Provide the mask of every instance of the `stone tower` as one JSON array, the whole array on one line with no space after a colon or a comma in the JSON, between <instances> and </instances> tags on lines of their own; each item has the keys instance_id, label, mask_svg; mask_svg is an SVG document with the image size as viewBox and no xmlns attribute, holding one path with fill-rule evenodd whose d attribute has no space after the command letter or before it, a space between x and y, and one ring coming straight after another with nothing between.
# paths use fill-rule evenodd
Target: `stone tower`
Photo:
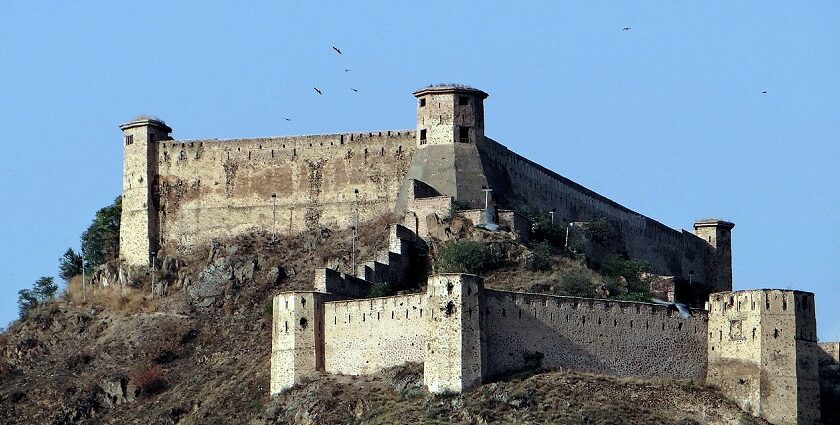
<instances>
[{"instance_id":1,"label":"stone tower","mask_svg":"<svg viewBox=\"0 0 840 425\"><path fill-rule=\"evenodd\" d=\"M711 252L704 256L705 260L704 268L706 272L705 283L709 292L732 291L732 262L731 239L731 231L734 227L734 223L717 219L705 219L694 222L694 233L710 247Z\"/></svg>"},{"instance_id":2,"label":"stone tower","mask_svg":"<svg viewBox=\"0 0 840 425\"><path fill-rule=\"evenodd\" d=\"M816 324L814 308L814 297L812 293L788 290L749 290L711 294L709 302L709 334L707 383L717 386L729 397L736 401L742 409L775 424L818 424L820 417L820 404L819 369L817 363Z\"/></svg>"},{"instance_id":3,"label":"stone tower","mask_svg":"<svg viewBox=\"0 0 840 425\"><path fill-rule=\"evenodd\" d=\"M128 266L144 266L149 264L150 253L158 248L159 221L157 204L152 192L157 173L158 163L158 142L170 139L171 128L159 119L142 116L120 126L123 133L124 155L123 186L121 228L126 230L120 232L120 257Z\"/></svg>"},{"instance_id":4,"label":"stone tower","mask_svg":"<svg viewBox=\"0 0 840 425\"><path fill-rule=\"evenodd\" d=\"M418 100L416 142L418 148L411 164L407 177L425 182L444 195L450 196L473 207L483 207L484 195L481 189L488 185L476 145L484 142L484 115L483 100L489 95L481 90L458 85L429 86L413 93Z\"/></svg>"}]
</instances>

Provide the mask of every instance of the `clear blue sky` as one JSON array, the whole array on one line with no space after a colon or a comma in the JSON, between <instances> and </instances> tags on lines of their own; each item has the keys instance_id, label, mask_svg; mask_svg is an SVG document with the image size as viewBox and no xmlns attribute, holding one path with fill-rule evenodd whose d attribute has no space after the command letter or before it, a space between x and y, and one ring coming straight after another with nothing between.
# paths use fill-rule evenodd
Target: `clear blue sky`
<instances>
[{"instance_id":1,"label":"clear blue sky","mask_svg":"<svg viewBox=\"0 0 840 425\"><path fill-rule=\"evenodd\" d=\"M75 247L97 209L110 203L121 191L122 147L118 125L141 113L159 115L172 126L176 138L222 138L414 128L415 102L410 91L433 82L467 83L491 93L485 104L487 134L518 152L633 209L675 228L690 228L695 219L713 216L736 222L733 245L735 288L793 288L816 292L820 339L840 340L840 166L840 46L840 2L634 2L626 7L594 2L491 2L480 7L449 1L376 2L7 2L0 3L0 236L0 324L15 319L17 291L44 275L56 275L58 259L67 247Z\"/></svg>"}]
</instances>

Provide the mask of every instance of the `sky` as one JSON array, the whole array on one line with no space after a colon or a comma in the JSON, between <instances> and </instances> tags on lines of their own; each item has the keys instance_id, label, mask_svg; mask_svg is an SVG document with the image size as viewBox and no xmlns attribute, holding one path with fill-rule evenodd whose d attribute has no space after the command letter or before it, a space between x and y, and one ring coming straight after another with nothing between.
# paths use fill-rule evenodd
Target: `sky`
<instances>
[{"instance_id":1,"label":"sky","mask_svg":"<svg viewBox=\"0 0 840 425\"><path fill-rule=\"evenodd\" d=\"M134 2L0 2L0 268L0 327L17 317L17 290L30 287L39 276L57 276L58 259L68 247L78 248L80 234L90 224L96 210L111 203L121 192L122 140L118 125L142 113L162 117L173 129L174 138L223 138L311 134L415 128L414 89L433 83L462 83L485 90L486 134L519 153L630 208L675 228L690 229L695 219L717 217L732 221L734 288L799 289L815 293L820 341L840 340L840 142L840 2L628 2L488 2L414 1L408 2L154 1Z\"/></svg>"}]
</instances>

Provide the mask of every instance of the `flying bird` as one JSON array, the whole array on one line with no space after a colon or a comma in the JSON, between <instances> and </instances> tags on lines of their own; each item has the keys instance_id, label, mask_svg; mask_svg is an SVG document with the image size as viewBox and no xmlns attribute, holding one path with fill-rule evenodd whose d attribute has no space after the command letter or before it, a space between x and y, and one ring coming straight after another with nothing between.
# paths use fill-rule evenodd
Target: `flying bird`
<instances>
[{"instance_id":1,"label":"flying bird","mask_svg":"<svg viewBox=\"0 0 840 425\"><path fill-rule=\"evenodd\" d=\"M281 117L286 121L291 121L291 119L286 117Z\"/></svg>"},{"instance_id":2,"label":"flying bird","mask_svg":"<svg viewBox=\"0 0 840 425\"><path fill-rule=\"evenodd\" d=\"M352 91L357 92L358 92L358 90L354 88L351 88Z\"/></svg>"},{"instance_id":3,"label":"flying bird","mask_svg":"<svg viewBox=\"0 0 840 425\"><path fill-rule=\"evenodd\" d=\"M342 71L347 72L348 72L352 69L345 69Z\"/></svg>"},{"instance_id":4,"label":"flying bird","mask_svg":"<svg viewBox=\"0 0 840 425\"><path fill-rule=\"evenodd\" d=\"M334 46L332 46L332 49L336 51L338 54L342 54L341 50Z\"/></svg>"},{"instance_id":5,"label":"flying bird","mask_svg":"<svg viewBox=\"0 0 840 425\"><path fill-rule=\"evenodd\" d=\"M314 89L317 93L321 95L323 94L321 90L320 90L316 87L314 87Z\"/></svg>"},{"instance_id":6,"label":"flying bird","mask_svg":"<svg viewBox=\"0 0 840 425\"><path fill-rule=\"evenodd\" d=\"M678 311L680 315L683 319L687 319L692 316L691 312L685 304L660 300L655 298L651 298L651 302L661 305L667 306L669 310L673 310Z\"/></svg>"},{"instance_id":7,"label":"flying bird","mask_svg":"<svg viewBox=\"0 0 840 425\"><path fill-rule=\"evenodd\" d=\"M767 94L767 91L762 91L762 94Z\"/></svg>"},{"instance_id":8,"label":"flying bird","mask_svg":"<svg viewBox=\"0 0 840 425\"><path fill-rule=\"evenodd\" d=\"M621 29L624 31L628 31L632 29L629 27L625 27Z\"/></svg>"}]
</instances>

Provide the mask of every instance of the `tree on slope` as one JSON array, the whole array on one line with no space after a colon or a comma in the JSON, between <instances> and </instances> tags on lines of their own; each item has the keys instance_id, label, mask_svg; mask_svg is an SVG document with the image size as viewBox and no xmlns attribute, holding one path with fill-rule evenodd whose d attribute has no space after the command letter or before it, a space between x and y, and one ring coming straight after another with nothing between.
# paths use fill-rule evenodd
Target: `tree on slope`
<instances>
[{"instance_id":1,"label":"tree on slope","mask_svg":"<svg viewBox=\"0 0 840 425\"><path fill-rule=\"evenodd\" d=\"M119 237L121 210L121 197L117 197L112 204L97 211L96 215L92 223L89 227L82 235L82 250L87 255L85 259L89 267L95 267L102 264L111 259L115 259L119 254Z\"/></svg>"},{"instance_id":2,"label":"tree on slope","mask_svg":"<svg viewBox=\"0 0 840 425\"><path fill-rule=\"evenodd\" d=\"M36 281L31 289L22 289L19 291L18 304L20 317L24 318L36 307L52 299L57 291L58 287L55 283L53 277L42 276Z\"/></svg>"}]
</instances>

